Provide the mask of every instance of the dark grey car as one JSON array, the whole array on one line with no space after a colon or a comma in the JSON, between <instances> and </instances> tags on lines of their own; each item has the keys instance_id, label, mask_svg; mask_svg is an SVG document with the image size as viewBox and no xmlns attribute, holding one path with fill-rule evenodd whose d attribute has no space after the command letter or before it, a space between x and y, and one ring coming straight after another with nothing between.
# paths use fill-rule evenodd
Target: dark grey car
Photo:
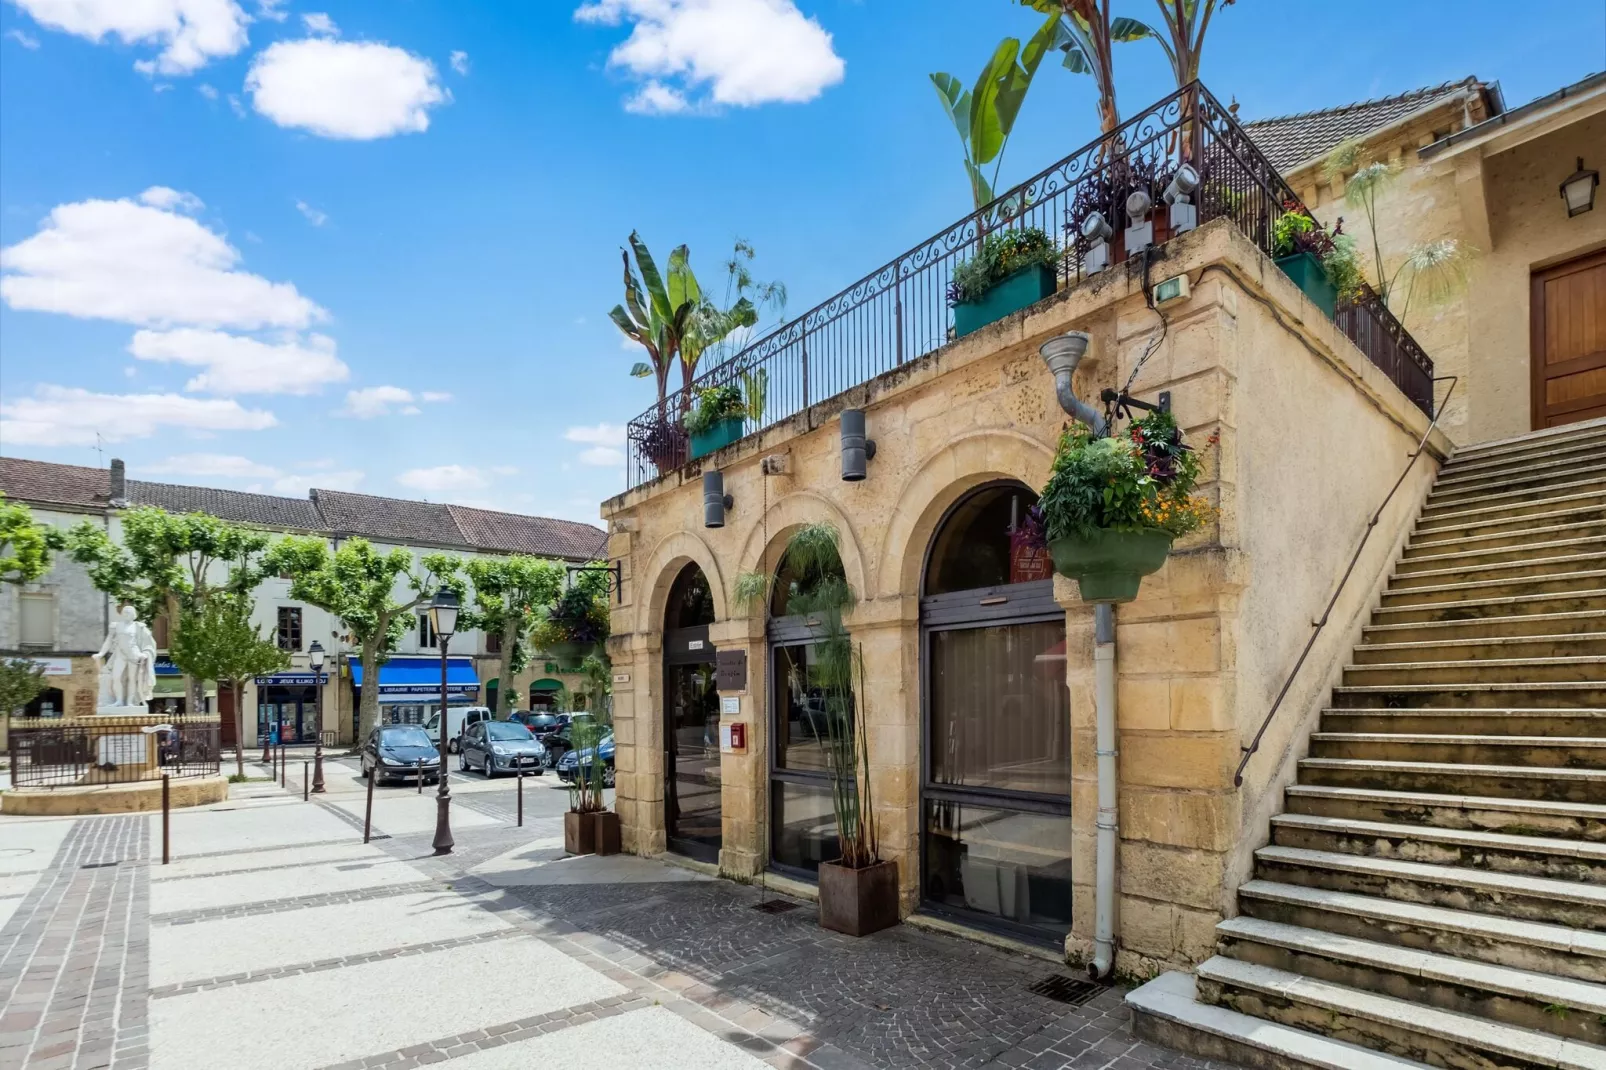
<instances>
[{"instance_id":1,"label":"dark grey car","mask_svg":"<svg viewBox=\"0 0 1606 1070\"><path fill-rule=\"evenodd\" d=\"M438 750L418 725L388 725L373 729L362 751L360 760L362 776L376 775L380 783L392 779L415 780L421 775L427 783L438 780L440 770Z\"/></svg>"},{"instance_id":2,"label":"dark grey car","mask_svg":"<svg viewBox=\"0 0 1606 1070\"><path fill-rule=\"evenodd\" d=\"M459 751L460 771L467 772L477 767L488 777L503 773L512 773L520 770L540 776L544 770L546 750L524 725L513 722L490 721L474 724L464 730Z\"/></svg>"}]
</instances>

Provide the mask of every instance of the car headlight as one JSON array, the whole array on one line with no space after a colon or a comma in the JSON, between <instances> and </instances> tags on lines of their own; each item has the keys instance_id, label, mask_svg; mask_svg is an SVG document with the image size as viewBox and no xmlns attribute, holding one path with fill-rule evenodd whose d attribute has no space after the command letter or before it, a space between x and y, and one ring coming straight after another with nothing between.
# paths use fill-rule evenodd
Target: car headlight
<instances>
[{"instance_id":1,"label":"car headlight","mask_svg":"<svg viewBox=\"0 0 1606 1070\"><path fill-rule=\"evenodd\" d=\"M499 756L504 756L508 753L505 747L499 746L494 746L491 748L493 754Z\"/></svg>"}]
</instances>

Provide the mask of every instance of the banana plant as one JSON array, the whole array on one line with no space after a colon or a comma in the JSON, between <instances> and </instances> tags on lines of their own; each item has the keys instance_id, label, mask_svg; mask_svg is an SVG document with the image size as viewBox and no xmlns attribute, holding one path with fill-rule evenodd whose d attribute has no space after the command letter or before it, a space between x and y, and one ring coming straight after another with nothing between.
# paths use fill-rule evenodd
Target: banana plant
<instances>
[{"instance_id":1,"label":"banana plant","mask_svg":"<svg viewBox=\"0 0 1606 1070\"><path fill-rule=\"evenodd\" d=\"M1211 18L1217 7L1232 6L1232 0L1196 0L1156 0L1166 32L1164 36L1150 29L1149 33L1161 47L1172 67L1178 89L1183 88L1199 78L1200 56Z\"/></svg>"},{"instance_id":2,"label":"banana plant","mask_svg":"<svg viewBox=\"0 0 1606 1070\"><path fill-rule=\"evenodd\" d=\"M704 353L738 330L752 327L758 323L757 309L747 297L741 297L730 308L720 309L710 301L700 300L687 322L687 327L681 340L680 353L683 383L688 389L686 393L690 396L689 387Z\"/></svg>"},{"instance_id":3,"label":"banana plant","mask_svg":"<svg viewBox=\"0 0 1606 1070\"><path fill-rule=\"evenodd\" d=\"M1018 0L1023 5L1037 11L1059 15L1065 42L1059 46L1065 54L1063 65L1074 73L1091 75L1099 94L1098 111L1102 133L1109 134L1120 126L1113 73L1113 44L1131 42L1147 37L1159 38L1153 29L1141 21L1126 17L1111 19L1111 0Z\"/></svg>"},{"instance_id":4,"label":"banana plant","mask_svg":"<svg viewBox=\"0 0 1606 1070\"><path fill-rule=\"evenodd\" d=\"M1023 51L1019 39L1011 37L1001 40L971 89L966 89L957 77L944 72L929 75L961 140L975 207L979 210L994 201L994 189L1002 164L1003 154L1021 106L1044 56L1052 49L1062 47L1066 40L1057 10L1028 41ZM993 164L990 177L982 168Z\"/></svg>"},{"instance_id":5,"label":"banana plant","mask_svg":"<svg viewBox=\"0 0 1606 1070\"><path fill-rule=\"evenodd\" d=\"M664 416L669 372L681 358L682 347L692 320L702 302L701 292L689 263L689 251L686 245L677 246L670 254L667 277L660 272L649 250L634 230L629 237L630 250L622 250L625 303L614 307L609 314L616 326L627 336L645 349L649 359L634 366L630 373L637 377L653 376L656 381L660 416ZM632 252L636 263L634 270L631 263ZM683 371L688 382L691 377Z\"/></svg>"}]
</instances>

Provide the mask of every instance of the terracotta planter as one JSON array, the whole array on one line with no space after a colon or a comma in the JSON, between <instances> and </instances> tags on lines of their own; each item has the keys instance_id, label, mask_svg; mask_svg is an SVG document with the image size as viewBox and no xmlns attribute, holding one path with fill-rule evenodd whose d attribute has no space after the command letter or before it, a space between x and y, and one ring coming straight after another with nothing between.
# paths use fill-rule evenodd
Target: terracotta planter
<instances>
[{"instance_id":1,"label":"terracotta planter","mask_svg":"<svg viewBox=\"0 0 1606 1070\"><path fill-rule=\"evenodd\" d=\"M618 814L610 811L604 811L589 815L592 822L592 841L594 853L600 856L618 854L621 850L621 826Z\"/></svg>"},{"instance_id":2,"label":"terracotta planter","mask_svg":"<svg viewBox=\"0 0 1606 1070\"><path fill-rule=\"evenodd\" d=\"M897 865L892 861L884 861L861 869L850 869L834 863L822 863L819 868L819 914L822 927L857 937L864 936L899 923Z\"/></svg>"},{"instance_id":3,"label":"terracotta planter","mask_svg":"<svg viewBox=\"0 0 1606 1070\"><path fill-rule=\"evenodd\" d=\"M593 819L595 815L570 811L564 814L564 829L565 853L573 855L593 854L595 847L595 833L596 825Z\"/></svg>"}]
</instances>

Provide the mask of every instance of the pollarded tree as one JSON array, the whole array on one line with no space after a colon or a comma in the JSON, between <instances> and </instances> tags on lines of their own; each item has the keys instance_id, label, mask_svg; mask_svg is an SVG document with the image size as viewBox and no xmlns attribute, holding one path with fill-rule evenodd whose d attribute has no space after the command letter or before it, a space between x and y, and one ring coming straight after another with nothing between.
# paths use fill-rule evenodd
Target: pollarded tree
<instances>
[{"instance_id":1,"label":"pollarded tree","mask_svg":"<svg viewBox=\"0 0 1606 1070\"><path fill-rule=\"evenodd\" d=\"M26 504L7 501L0 493L0 582L23 584L33 582L44 576L51 568L51 551L62 548L63 537L51 526L36 522Z\"/></svg>"},{"instance_id":2,"label":"pollarded tree","mask_svg":"<svg viewBox=\"0 0 1606 1070\"><path fill-rule=\"evenodd\" d=\"M18 658L0 660L0 719L13 716L46 689L47 684L43 666L29 659Z\"/></svg>"},{"instance_id":3,"label":"pollarded tree","mask_svg":"<svg viewBox=\"0 0 1606 1070\"><path fill-rule=\"evenodd\" d=\"M170 635L170 656L178 667L193 678L214 680L221 684L227 683L234 698L237 774L245 776L241 748L244 733L243 690L246 679L279 671L290 666L290 657L274 640L259 632L251 621L253 602L246 594L224 594L212 597L200 612L185 613Z\"/></svg>"},{"instance_id":4,"label":"pollarded tree","mask_svg":"<svg viewBox=\"0 0 1606 1070\"><path fill-rule=\"evenodd\" d=\"M510 557L473 559L466 562L464 570L474 586L474 603L460 616L460 627L477 628L500 638L501 659L496 714L511 710L515 694L513 679L526 665L529 653L528 636L538 617L538 612L556 599L563 588L564 568L556 562L525 555L515 555Z\"/></svg>"},{"instance_id":5,"label":"pollarded tree","mask_svg":"<svg viewBox=\"0 0 1606 1070\"><path fill-rule=\"evenodd\" d=\"M409 551L397 548L383 554L362 538L349 539L332 552L324 539L311 536L291 536L274 545L263 560L272 572L291 577L290 597L324 609L341 620L359 648L364 681L359 707L359 746L379 720L378 672L410 627L413 611L430 600L441 587L463 595L462 560L447 554L427 554L416 561ZM408 592L398 599L395 591L399 585Z\"/></svg>"}]
</instances>

